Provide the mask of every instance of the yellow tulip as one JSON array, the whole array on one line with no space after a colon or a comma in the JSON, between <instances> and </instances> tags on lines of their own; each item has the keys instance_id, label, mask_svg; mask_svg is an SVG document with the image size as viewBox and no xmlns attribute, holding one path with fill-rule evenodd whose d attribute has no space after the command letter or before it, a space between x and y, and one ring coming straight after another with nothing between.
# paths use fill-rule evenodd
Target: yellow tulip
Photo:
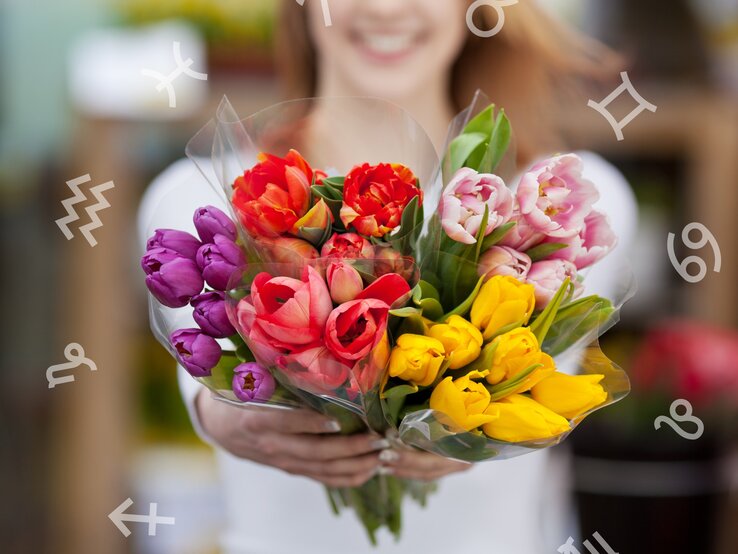
<instances>
[{"instance_id":1,"label":"yellow tulip","mask_svg":"<svg viewBox=\"0 0 738 554\"><path fill-rule=\"evenodd\" d=\"M533 285L525 284L510 276L499 276L494 276L484 283L472 305L470 316L471 322L482 331L485 340L490 339L503 328L513 325L526 325L535 307L535 289Z\"/></svg>"},{"instance_id":2,"label":"yellow tulip","mask_svg":"<svg viewBox=\"0 0 738 554\"><path fill-rule=\"evenodd\" d=\"M526 377L511 393L519 393L527 391L542 380L552 375L556 370L554 361L548 354L541 352L536 336L527 328L518 328L495 338L492 344L496 345L490 373L487 379L491 384L496 384L504 379L510 379L520 372L536 364L542 364Z\"/></svg>"},{"instance_id":3,"label":"yellow tulip","mask_svg":"<svg viewBox=\"0 0 738 554\"><path fill-rule=\"evenodd\" d=\"M482 426L486 435L494 439L509 442L518 442L544 439L556 436L570 429L569 422L563 417L555 413L527 396L516 394L498 401L491 403L485 412L496 419Z\"/></svg>"},{"instance_id":4,"label":"yellow tulip","mask_svg":"<svg viewBox=\"0 0 738 554\"><path fill-rule=\"evenodd\" d=\"M389 363L389 376L397 377L418 386L428 386L433 383L445 358L445 352L443 344L435 338L407 333L399 337L391 353Z\"/></svg>"},{"instance_id":5,"label":"yellow tulip","mask_svg":"<svg viewBox=\"0 0 738 554\"><path fill-rule=\"evenodd\" d=\"M487 372L472 371L468 374L458 378L446 377L434 388L430 400L430 408L446 414L458 425L468 432L496 419L496 415L484 413L490 403L490 394L482 383L472 380L485 377Z\"/></svg>"},{"instance_id":6,"label":"yellow tulip","mask_svg":"<svg viewBox=\"0 0 738 554\"><path fill-rule=\"evenodd\" d=\"M541 381L531 389L531 395L537 402L558 414L568 419L572 419L603 403L607 398L607 393L599 383L605 375L597 374L572 376L557 372Z\"/></svg>"},{"instance_id":7,"label":"yellow tulip","mask_svg":"<svg viewBox=\"0 0 738 554\"><path fill-rule=\"evenodd\" d=\"M444 324L432 325L427 334L441 342L450 361L449 369L458 369L472 362L479 356L483 339L481 332L469 322L457 315L451 315Z\"/></svg>"}]
</instances>

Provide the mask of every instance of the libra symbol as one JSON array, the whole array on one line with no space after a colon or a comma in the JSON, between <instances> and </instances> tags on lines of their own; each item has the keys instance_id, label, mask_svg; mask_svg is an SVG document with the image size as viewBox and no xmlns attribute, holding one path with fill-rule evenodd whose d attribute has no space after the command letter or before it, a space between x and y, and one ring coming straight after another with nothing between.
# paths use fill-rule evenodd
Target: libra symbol
<instances>
[{"instance_id":1,"label":"libra symbol","mask_svg":"<svg viewBox=\"0 0 738 554\"><path fill-rule=\"evenodd\" d=\"M607 97L598 103L590 99L587 105L599 112L610 124L614 131L618 141L624 140L623 129L632 121L645 110L652 112L657 112L657 107L646 100L636 91L626 71L620 73L623 83L618 87ZM639 105L621 120L617 122L613 114L606 109L613 101L627 91L630 95Z\"/></svg>"}]
</instances>

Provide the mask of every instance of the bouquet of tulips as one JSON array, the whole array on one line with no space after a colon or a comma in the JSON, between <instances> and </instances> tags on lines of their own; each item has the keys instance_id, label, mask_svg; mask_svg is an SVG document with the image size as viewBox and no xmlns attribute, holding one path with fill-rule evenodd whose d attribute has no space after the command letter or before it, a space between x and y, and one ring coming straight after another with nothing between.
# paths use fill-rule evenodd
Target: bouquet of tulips
<instances>
[{"instance_id":1,"label":"bouquet of tulips","mask_svg":"<svg viewBox=\"0 0 738 554\"><path fill-rule=\"evenodd\" d=\"M540 161L522 176L514 193L499 174L510 157L511 128L506 116L479 97L452 122L445 156L440 163L426 134L400 108L374 99L303 100L279 105L241 121L225 100L216 118L188 144L188 153L218 190L225 191L224 206L230 215L212 206L198 209L193 218L199 238L179 230L157 230L142 261L151 295L152 326L158 337L188 372L228 402L311 407L337 418L346 434L369 430L383 434L398 447L415 447L468 462L511 457L558 443L589 413L624 396L629 391L628 377L597 348L596 337L615 321L621 299L582 294L586 287L578 272L602 258L616 244L605 215L591 209L598 196L595 186L582 178L581 159L571 154ZM402 498L407 494L424 503L432 485L379 474L360 487L328 490L334 508L353 507L374 542L376 530L384 526L399 536ZM363 137L350 136L331 123L343 120L368 131ZM576 375L560 372L554 357L567 357ZM181 319L165 312L175 309L197 323L182 329Z\"/></svg>"}]
</instances>

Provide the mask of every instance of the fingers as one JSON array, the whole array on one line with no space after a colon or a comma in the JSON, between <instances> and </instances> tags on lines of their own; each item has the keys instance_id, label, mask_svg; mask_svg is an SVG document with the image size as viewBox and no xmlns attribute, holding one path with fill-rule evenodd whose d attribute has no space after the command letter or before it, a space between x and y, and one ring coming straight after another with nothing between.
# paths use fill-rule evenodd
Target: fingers
<instances>
[{"instance_id":1,"label":"fingers","mask_svg":"<svg viewBox=\"0 0 738 554\"><path fill-rule=\"evenodd\" d=\"M448 459L431 453L407 449L390 450L395 456L382 455L383 464L390 468L394 476L405 478L426 481L432 481L449 474L470 469L472 465L467 463Z\"/></svg>"},{"instance_id":2,"label":"fingers","mask_svg":"<svg viewBox=\"0 0 738 554\"><path fill-rule=\"evenodd\" d=\"M307 434L297 435L278 433L263 433L254 439L254 448L267 455L295 458L304 460L331 461L354 457L388 448L389 444L386 440L374 435L364 434L345 436L312 436Z\"/></svg>"},{"instance_id":3,"label":"fingers","mask_svg":"<svg viewBox=\"0 0 738 554\"><path fill-rule=\"evenodd\" d=\"M381 464L377 453L367 455L325 462L287 458L280 459L277 466L289 473L304 475L317 476L326 478L360 476L375 473Z\"/></svg>"},{"instance_id":4,"label":"fingers","mask_svg":"<svg viewBox=\"0 0 738 554\"><path fill-rule=\"evenodd\" d=\"M261 408L255 406L243 412L243 425L246 431L253 433L260 433L272 431L284 434L315 434L336 433L340 431L340 426L337 421L312 410L304 409L289 409Z\"/></svg>"}]
</instances>

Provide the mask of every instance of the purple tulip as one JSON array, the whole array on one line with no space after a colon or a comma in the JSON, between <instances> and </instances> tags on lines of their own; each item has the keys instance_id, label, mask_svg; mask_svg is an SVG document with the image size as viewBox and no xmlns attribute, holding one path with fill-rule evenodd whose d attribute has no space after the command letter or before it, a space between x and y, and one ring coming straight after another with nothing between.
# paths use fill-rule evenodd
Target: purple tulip
<instances>
[{"instance_id":1,"label":"purple tulip","mask_svg":"<svg viewBox=\"0 0 738 554\"><path fill-rule=\"evenodd\" d=\"M215 235L212 243L205 244L197 251L196 260L206 282L212 287L217 290L223 291L227 289L229 280L234 272L245 265L246 261L244 255L237 244L225 236L221 235Z\"/></svg>"},{"instance_id":2,"label":"purple tulip","mask_svg":"<svg viewBox=\"0 0 738 554\"><path fill-rule=\"evenodd\" d=\"M190 234L180 230L164 229L157 229L154 234L147 242L147 250L151 250L155 248L166 248L194 261L197 251L202 244L198 239Z\"/></svg>"},{"instance_id":3,"label":"purple tulip","mask_svg":"<svg viewBox=\"0 0 738 554\"><path fill-rule=\"evenodd\" d=\"M206 377L211 375L212 368L216 366L220 359L222 351L215 339L205 334L199 329L190 328L177 330L170 335L170 342L176 351L177 358L181 365L194 377Z\"/></svg>"},{"instance_id":4,"label":"purple tulip","mask_svg":"<svg viewBox=\"0 0 738 554\"><path fill-rule=\"evenodd\" d=\"M269 400L275 392L276 386L275 380L268 370L254 362L248 362L238 365L234 370L234 375L232 385L233 391L237 397L244 402L257 401L265 402Z\"/></svg>"},{"instance_id":5,"label":"purple tulip","mask_svg":"<svg viewBox=\"0 0 738 554\"><path fill-rule=\"evenodd\" d=\"M236 241L236 229L235 225L229 216L219 209L213 206L206 206L197 209L194 214L193 221L201 240L206 243L212 243L215 235L222 235L233 241Z\"/></svg>"},{"instance_id":6,"label":"purple tulip","mask_svg":"<svg viewBox=\"0 0 738 554\"><path fill-rule=\"evenodd\" d=\"M200 294L192 298L190 304L194 308L193 317L196 322L205 333L210 336L216 338L222 338L230 336L236 333L228 318L226 311L225 297L224 293L216 291L211 291Z\"/></svg>"},{"instance_id":7,"label":"purple tulip","mask_svg":"<svg viewBox=\"0 0 738 554\"><path fill-rule=\"evenodd\" d=\"M191 297L201 292L204 286L203 277L197 265L194 261L166 248L154 248L146 253L141 260L141 265L146 275L146 286L160 303L171 308L176 308L184 306L190 301Z\"/></svg>"}]
</instances>

